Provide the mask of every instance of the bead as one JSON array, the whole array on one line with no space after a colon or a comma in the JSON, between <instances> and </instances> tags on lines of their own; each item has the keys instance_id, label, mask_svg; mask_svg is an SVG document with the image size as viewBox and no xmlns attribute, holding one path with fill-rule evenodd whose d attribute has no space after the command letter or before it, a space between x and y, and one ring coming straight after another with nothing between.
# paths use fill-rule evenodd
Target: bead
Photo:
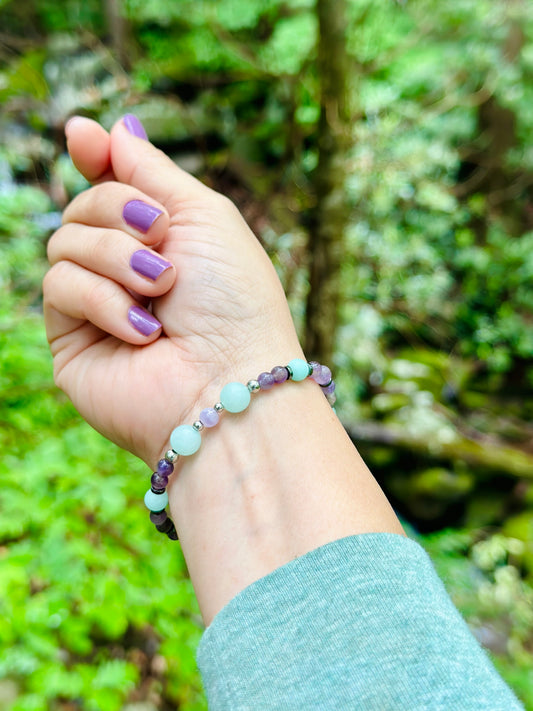
<instances>
[{"instance_id":1,"label":"bead","mask_svg":"<svg viewBox=\"0 0 533 711\"><path fill-rule=\"evenodd\" d=\"M215 408L204 408L200 414L199 419L205 427L209 428L213 427L217 425L219 421L219 415Z\"/></svg>"},{"instance_id":2,"label":"bead","mask_svg":"<svg viewBox=\"0 0 533 711\"><path fill-rule=\"evenodd\" d=\"M160 525L165 522L168 517L167 512L163 510L164 511L156 512L151 511L150 514L150 520L155 526Z\"/></svg>"},{"instance_id":3,"label":"bead","mask_svg":"<svg viewBox=\"0 0 533 711\"><path fill-rule=\"evenodd\" d=\"M158 531L162 533L166 533L170 531L174 526L172 519L167 516L167 518L160 524L156 524L156 527Z\"/></svg>"},{"instance_id":4,"label":"bead","mask_svg":"<svg viewBox=\"0 0 533 711\"><path fill-rule=\"evenodd\" d=\"M329 395L334 393L336 385L334 380L331 380L329 384L324 386L321 386L324 393L324 394Z\"/></svg>"},{"instance_id":5,"label":"bead","mask_svg":"<svg viewBox=\"0 0 533 711\"><path fill-rule=\"evenodd\" d=\"M249 405L251 397L250 393L247 387L241 383L237 382L233 382L228 384L221 390L220 401L223 405L225 409L231 413L238 413L244 411Z\"/></svg>"},{"instance_id":6,"label":"bead","mask_svg":"<svg viewBox=\"0 0 533 711\"><path fill-rule=\"evenodd\" d=\"M215 411L220 414L220 413L224 411L225 407L224 406L221 402L217 402L214 406Z\"/></svg>"},{"instance_id":7,"label":"bead","mask_svg":"<svg viewBox=\"0 0 533 711\"><path fill-rule=\"evenodd\" d=\"M198 432L202 431L204 428L204 427L203 423L199 420L198 420L194 422L192 426Z\"/></svg>"},{"instance_id":8,"label":"bead","mask_svg":"<svg viewBox=\"0 0 533 711\"><path fill-rule=\"evenodd\" d=\"M315 370L312 375L312 379L318 384L322 386L326 386L330 384L332 377L331 370L326 366L321 365Z\"/></svg>"},{"instance_id":9,"label":"bead","mask_svg":"<svg viewBox=\"0 0 533 711\"><path fill-rule=\"evenodd\" d=\"M170 438L172 449L181 455L188 456L194 454L199 448L201 444L201 435L193 426L187 425L180 425L172 431Z\"/></svg>"},{"instance_id":10,"label":"bead","mask_svg":"<svg viewBox=\"0 0 533 711\"><path fill-rule=\"evenodd\" d=\"M335 412L336 412L333 406L335 403L337 398L336 397L335 393L331 393L326 395L326 398L328 402L332 407L334 411Z\"/></svg>"},{"instance_id":11,"label":"bead","mask_svg":"<svg viewBox=\"0 0 533 711\"><path fill-rule=\"evenodd\" d=\"M309 376L312 370L306 360L301 359L297 358L290 361L287 367L291 373L291 377L295 382L299 382L305 380Z\"/></svg>"},{"instance_id":12,"label":"bead","mask_svg":"<svg viewBox=\"0 0 533 711\"><path fill-rule=\"evenodd\" d=\"M152 474L151 480L151 484L153 488L161 490L166 488L168 484L168 476L157 471Z\"/></svg>"},{"instance_id":13,"label":"bead","mask_svg":"<svg viewBox=\"0 0 533 711\"><path fill-rule=\"evenodd\" d=\"M261 389L258 380L251 380L247 382L247 387L249 391L249 392L253 394L257 392Z\"/></svg>"},{"instance_id":14,"label":"bead","mask_svg":"<svg viewBox=\"0 0 533 711\"><path fill-rule=\"evenodd\" d=\"M275 384L274 376L269 372L264 372L259 375L257 380L262 391L263 390L268 390L272 388Z\"/></svg>"},{"instance_id":15,"label":"bead","mask_svg":"<svg viewBox=\"0 0 533 711\"><path fill-rule=\"evenodd\" d=\"M177 461L179 456L174 450L170 449L165 453L165 460L170 463L173 464Z\"/></svg>"},{"instance_id":16,"label":"bead","mask_svg":"<svg viewBox=\"0 0 533 711\"><path fill-rule=\"evenodd\" d=\"M146 493L144 498L144 502L147 508L151 511L155 512L159 512L164 510L168 503L168 495L166 491L160 494L155 494L150 488Z\"/></svg>"},{"instance_id":17,"label":"bead","mask_svg":"<svg viewBox=\"0 0 533 711\"><path fill-rule=\"evenodd\" d=\"M270 371L273 377L276 384L280 384L286 381L289 377L289 373L286 367L282 366L276 366Z\"/></svg>"},{"instance_id":18,"label":"bead","mask_svg":"<svg viewBox=\"0 0 533 711\"><path fill-rule=\"evenodd\" d=\"M174 525L173 526L167 533L168 538L171 540L178 540L178 535Z\"/></svg>"},{"instance_id":19,"label":"bead","mask_svg":"<svg viewBox=\"0 0 533 711\"><path fill-rule=\"evenodd\" d=\"M309 361L309 363L308 363L312 370L311 376L315 373L317 369L321 367L319 362L317 361Z\"/></svg>"},{"instance_id":20,"label":"bead","mask_svg":"<svg viewBox=\"0 0 533 711\"><path fill-rule=\"evenodd\" d=\"M160 459L157 465L157 473L168 476L173 473L174 467L172 463L165 459Z\"/></svg>"}]
</instances>

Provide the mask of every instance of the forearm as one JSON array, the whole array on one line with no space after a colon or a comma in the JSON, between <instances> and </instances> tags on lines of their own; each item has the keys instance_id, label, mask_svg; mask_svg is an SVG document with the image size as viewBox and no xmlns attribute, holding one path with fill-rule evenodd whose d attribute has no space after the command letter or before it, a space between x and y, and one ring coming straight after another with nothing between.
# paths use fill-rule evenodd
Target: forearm
<instances>
[{"instance_id":1,"label":"forearm","mask_svg":"<svg viewBox=\"0 0 533 711\"><path fill-rule=\"evenodd\" d=\"M496 672L452 604L423 549L405 536L371 534L345 538L314 550L251 585L227 605L204 634L197 655L211 711L238 711L246 709L301 709L377 711L487 711L517 711L523 708Z\"/></svg>"},{"instance_id":2,"label":"forearm","mask_svg":"<svg viewBox=\"0 0 533 711\"><path fill-rule=\"evenodd\" d=\"M402 532L401 526L381 490L356 451L317 385L309 380L301 383L289 382L253 396L249 409L238 415L224 414L215 431L204 431L201 450L191 457L183 459L170 490L170 505L205 622L209 624L216 613L243 588L289 561L323 544L352 534L368 532Z\"/></svg>"}]
</instances>

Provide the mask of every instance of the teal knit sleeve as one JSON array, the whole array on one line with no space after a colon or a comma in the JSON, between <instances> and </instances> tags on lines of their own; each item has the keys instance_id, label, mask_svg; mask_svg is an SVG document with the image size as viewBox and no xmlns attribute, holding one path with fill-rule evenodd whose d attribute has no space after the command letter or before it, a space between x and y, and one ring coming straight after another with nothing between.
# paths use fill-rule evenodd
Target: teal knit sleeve
<instances>
[{"instance_id":1,"label":"teal knit sleeve","mask_svg":"<svg viewBox=\"0 0 533 711\"><path fill-rule=\"evenodd\" d=\"M198 662L207 694L210 711L352 711L517 711L523 708L495 670L452 603L424 550L415 542L398 535L381 533L352 536L323 546L291 562L246 588L221 610L204 633L198 651Z\"/></svg>"}]
</instances>

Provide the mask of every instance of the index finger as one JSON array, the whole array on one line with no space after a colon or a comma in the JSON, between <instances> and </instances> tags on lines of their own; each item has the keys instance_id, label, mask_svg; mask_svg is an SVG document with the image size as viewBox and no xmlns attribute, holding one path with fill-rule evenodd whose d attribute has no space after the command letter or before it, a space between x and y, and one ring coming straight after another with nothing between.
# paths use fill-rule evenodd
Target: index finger
<instances>
[{"instance_id":1,"label":"index finger","mask_svg":"<svg viewBox=\"0 0 533 711\"><path fill-rule=\"evenodd\" d=\"M95 121L84 117L74 116L65 124L65 133L67 141L67 147L72 160L79 172L91 183L116 180L111 166L110 147L110 137L107 131Z\"/></svg>"}]
</instances>

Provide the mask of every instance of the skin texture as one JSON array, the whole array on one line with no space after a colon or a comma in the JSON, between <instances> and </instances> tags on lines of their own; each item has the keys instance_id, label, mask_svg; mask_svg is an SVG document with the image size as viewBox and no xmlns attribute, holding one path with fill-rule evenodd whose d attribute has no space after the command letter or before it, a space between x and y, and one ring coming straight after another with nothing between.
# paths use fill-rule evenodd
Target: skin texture
<instances>
[{"instance_id":1,"label":"skin texture","mask_svg":"<svg viewBox=\"0 0 533 711\"><path fill-rule=\"evenodd\" d=\"M44 281L45 320L54 362L54 381L67 393L83 417L106 437L137 455L152 469L168 447L169 434L176 425L196 421L200 410L215 403L224 384L235 380L245 383L259 373L303 356L280 282L266 254L232 203L191 177L147 141L131 135L121 121L109 133L89 119L75 118L66 127L68 148L75 165L94 185L66 207L62 226L51 238L48 250L51 267ZM224 416L215 431L204 434L200 452L181 461L169 483L170 506L205 622L209 623L221 607L248 584L295 557L342 536L373 531L403 532L395 515L315 383L288 383L255 396L246 413ZM145 234L126 223L121 214L125 203L139 199L162 211ZM159 254L172 265L152 281L130 267L131 255L142 248ZM130 307L148 308L163 326L146 337L127 320ZM147 522L147 535L157 535Z\"/></svg>"}]
</instances>

